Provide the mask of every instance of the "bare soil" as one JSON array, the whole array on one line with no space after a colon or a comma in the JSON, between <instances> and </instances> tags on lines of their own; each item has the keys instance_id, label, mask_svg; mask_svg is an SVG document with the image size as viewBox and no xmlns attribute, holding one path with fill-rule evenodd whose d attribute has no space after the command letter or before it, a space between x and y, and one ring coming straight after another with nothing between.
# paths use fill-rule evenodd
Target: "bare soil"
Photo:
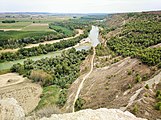
<instances>
[{"instance_id":1,"label":"bare soil","mask_svg":"<svg viewBox=\"0 0 161 120\"><path fill-rule=\"evenodd\" d=\"M9 74L0 75L0 99L11 98L13 98L17 100L20 106L24 109L26 115L27 114L34 110L40 100L40 94L42 93L42 89L40 85L32 83L28 80L17 74L13 73L7 73Z\"/></svg>"},{"instance_id":2,"label":"bare soil","mask_svg":"<svg viewBox=\"0 0 161 120\"><path fill-rule=\"evenodd\" d=\"M128 110L132 112L133 112L134 105L137 103L139 107L139 111L136 115L140 117L146 118L151 120L158 118L160 118L160 112L155 110L154 108L155 102L155 95L154 88L156 87L153 87L148 90L144 86L148 83L151 85L151 83L156 83L157 80L153 80L153 79L157 79L160 74L155 74L156 72L154 71L149 67L143 64L138 60L136 59L132 59L128 57L118 62L108 66L101 68L96 68L84 83L84 85L81 91L80 97L86 101L83 107L83 109L91 108L94 109L107 107L105 108L114 108L123 110L124 107L125 109L124 110ZM143 81L138 83L136 81L136 77L138 73L142 78L146 75L147 77L146 81ZM148 81L147 83L147 79L150 79L150 84ZM145 97L146 92L148 95L148 97ZM129 75L129 71L131 72Z\"/></svg>"},{"instance_id":3,"label":"bare soil","mask_svg":"<svg viewBox=\"0 0 161 120\"><path fill-rule=\"evenodd\" d=\"M104 108L114 108L124 110L122 109L127 110L133 113L133 110L136 103L139 107L139 112L135 114L139 117L141 117L146 118L151 120L158 118L160 118L160 112L154 109L155 101L155 95L154 88L150 88L149 90L145 88L145 84L150 83L146 80L152 81L151 80L159 77L155 77L157 74L157 76L161 74L159 74L151 68L143 64L138 60L136 59L132 59L128 57L123 59L118 62L102 68L95 68L91 74L89 76L84 82L83 84L83 88L81 89L79 97L85 100L86 101L83 107L83 109L87 109L89 108L93 109ZM68 98L69 98L65 106L67 112L71 112L72 104L74 100L74 96L75 96L79 85L83 79L84 75L82 75L73 83L69 89L68 94ZM142 82L136 82L136 77L138 73L142 78L146 75L148 79L142 79ZM148 94L148 97L145 97L146 94ZM156 81L157 80L153 81L155 83ZM138 94L135 92L138 91ZM140 91L138 90L141 89Z\"/></svg>"},{"instance_id":4,"label":"bare soil","mask_svg":"<svg viewBox=\"0 0 161 120\"><path fill-rule=\"evenodd\" d=\"M0 29L0 30L7 31L21 31L23 29Z\"/></svg>"},{"instance_id":5,"label":"bare soil","mask_svg":"<svg viewBox=\"0 0 161 120\"><path fill-rule=\"evenodd\" d=\"M13 73L6 73L8 74L0 75L0 88L13 85L15 84L22 83L25 79L21 76L17 75L19 74Z\"/></svg>"}]
</instances>

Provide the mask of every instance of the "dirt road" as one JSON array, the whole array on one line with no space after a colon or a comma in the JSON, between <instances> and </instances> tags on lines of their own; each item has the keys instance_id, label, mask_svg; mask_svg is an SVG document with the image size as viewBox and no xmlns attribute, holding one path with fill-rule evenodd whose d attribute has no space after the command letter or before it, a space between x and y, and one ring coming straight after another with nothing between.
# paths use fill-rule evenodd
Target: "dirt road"
<instances>
[{"instance_id":1,"label":"dirt road","mask_svg":"<svg viewBox=\"0 0 161 120\"><path fill-rule=\"evenodd\" d=\"M59 42L62 40L67 40L78 37L79 36L82 34L83 34L83 30L79 29L77 29L78 33L78 35L77 33L74 37L70 37L57 40L46 41L41 43L34 44L30 44L24 47L25 48L30 48L39 46L40 44L44 45L47 44L51 44ZM0 53L11 52L15 52L19 50L19 48L15 49L8 49L0 50Z\"/></svg>"}]
</instances>

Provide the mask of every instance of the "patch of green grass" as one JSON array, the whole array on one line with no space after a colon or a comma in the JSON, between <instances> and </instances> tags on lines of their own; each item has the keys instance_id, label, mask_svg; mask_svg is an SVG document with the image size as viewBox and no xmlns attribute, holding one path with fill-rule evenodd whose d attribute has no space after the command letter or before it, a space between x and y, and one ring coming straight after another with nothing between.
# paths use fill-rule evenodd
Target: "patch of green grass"
<instances>
[{"instance_id":1,"label":"patch of green grass","mask_svg":"<svg viewBox=\"0 0 161 120\"><path fill-rule=\"evenodd\" d=\"M45 31L47 32L43 31L5 31L7 32L0 31L0 40L16 39L20 39L29 37L33 37L38 36L39 37L45 35L43 36L53 34L55 33L51 31Z\"/></svg>"},{"instance_id":2,"label":"patch of green grass","mask_svg":"<svg viewBox=\"0 0 161 120\"><path fill-rule=\"evenodd\" d=\"M48 24L40 23L34 23L22 29L22 31L54 31L51 29L49 29L49 25Z\"/></svg>"},{"instance_id":3,"label":"patch of green grass","mask_svg":"<svg viewBox=\"0 0 161 120\"><path fill-rule=\"evenodd\" d=\"M55 25L53 25L52 24L51 29L53 29L59 33L62 33L66 35L71 36L73 35L73 31L64 27Z\"/></svg>"},{"instance_id":4,"label":"patch of green grass","mask_svg":"<svg viewBox=\"0 0 161 120\"><path fill-rule=\"evenodd\" d=\"M1 21L0 25L0 29L20 29L25 27L31 24L31 22L23 22L9 23L2 23Z\"/></svg>"},{"instance_id":5,"label":"patch of green grass","mask_svg":"<svg viewBox=\"0 0 161 120\"><path fill-rule=\"evenodd\" d=\"M7 70L3 70L1 71L0 69L0 75L5 74L11 72L10 69L5 69Z\"/></svg>"},{"instance_id":6,"label":"patch of green grass","mask_svg":"<svg viewBox=\"0 0 161 120\"><path fill-rule=\"evenodd\" d=\"M41 96L41 99L36 109L39 109L45 106L48 106L56 104L59 98L59 93L60 95L61 88L57 87L59 86L53 85L51 86L45 87L43 88L43 92Z\"/></svg>"}]
</instances>

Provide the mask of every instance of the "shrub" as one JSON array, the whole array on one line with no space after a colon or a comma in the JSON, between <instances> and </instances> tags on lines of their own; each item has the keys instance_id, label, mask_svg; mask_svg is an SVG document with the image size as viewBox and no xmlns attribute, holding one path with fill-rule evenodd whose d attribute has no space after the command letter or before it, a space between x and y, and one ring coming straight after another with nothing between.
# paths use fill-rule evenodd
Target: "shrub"
<instances>
[{"instance_id":1,"label":"shrub","mask_svg":"<svg viewBox=\"0 0 161 120\"><path fill-rule=\"evenodd\" d=\"M128 75L131 75L132 73L132 71L130 70L128 70Z\"/></svg>"},{"instance_id":2,"label":"shrub","mask_svg":"<svg viewBox=\"0 0 161 120\"><path fill-rule=\"evenodd\" d=\"M157 102L159 103L155 103L157 104L155 106L156 110L161 110L161 102Z\"/></svg>"},{"instance_id":3,"label":"shrub","mask_svg":"<svg viewBox=\"0 0 161 120\"><path fill-rule=\"evenodd\" d=\"M142 81L142 79L140 75L138 74L137 74L135 79L137 83Z\"/></svg>"},{"instance_id":4,"label":"shrub","mask_svg":"<svg viewBox=\"0 0 161 120\"><path fill-rule=\"evenodd\" d=\"M63 107L65 103L67 100L67 90L66 89L62 89L59 96L59 101L56 103L61 107Z\"/></svg>"},{"instance_id":5,"label":"shrub","mask_svg":"<svg viewBox=\"0 0 161 120\"><path fill-rule=\"evenodd\" d=\"M146 97L150 96L146 93L143 95Z\"/></svg>"},{"instance_id":6,"label":"shrub","mask_svg":"<svg viewBox=\"0 0 161 120\"><path fill-rule=\"evenodd\" d=\"M145 86L146 89L149 89L149 85L147 83Z\"/></svg>"},{"instance_id":7,"label":"shrub","mask_svg":"<svg viewBox=\"0 0 161 120\"><path fill-rule=\"evenodd\" d=\"M34 82L38 82L39 83L43 86L51 85L52 83L52 78L53 80L52 76L48 74L42 70L32 70L29 78L33 80Z\"/></svg>"},{"instance_id":8,"label":"shrub","mask_svg":"<svg viewBox=\"0 0 161 120\"><path fill-rule=\"evenodd\" d=\"M81 110L84 104L85 104L85 100L81 98L78 98L76 101L75 105L74 108L75 106L75 111L77 111Z\"/></svg>"},{"instance_id":9,"label":"shrub","mask_svg":"<svg viewBox=\"0 0 161 120\"><path fill-rule=\"evenodd\" d=\"M18 72L21 76L24 72L24 66L19 63L18 64L14 64L10 70L12 71L10 72Z\"/></svg>"},{"instance_id":10,"label":"shrub","mask_svg":"<svg viewBox=\"0 0 161 120\"><path fill-rule=\"evenodd\" d=\"M131 90L132 86L129 82L128 87L129 90L130 88Z\"/></svg>"},{"instance_id":11,"label":"shrub","mask_svg":"<svg viewBox=\"0 0 161 120\"><path fill-rule=\"evenodd\" d=\"M157 98L160 102L161 100L161 96L160 94Z\"/></svg>"},{"instance_id":12,"label":"shrub","mask_svg":"<svg viewBox=\"0 0 161 120\"><path fill-rule=\"evenodd\" d=\"M143 74L142 80L145 81L148 79L148 75L146 73L144 76Z\"/></svg>"},{"instance_id":13,"label":"shrub","mask_svg":"<svg viewBox=\"0 0 161 120\"><path fill-rule=\"evenodd\" d=\"M15 23L17 21L13 20L6 20L2 21L2 23Z\"/></svg>"},{"instance_id":14,"label":"shrub","mask_svg":"<svg viewBox=\"0 0 161 120\"><path fill-rule=\"evenodd\" d=\"M161 91L159 90L158 89L156 93L156 97L157 97L161 96Z\"/></svg>"},{"instance_id":15,"label":"shrub","mask_svg":"<svg viewBox=\"0 0 161 120\"><path fill-rule=\"evenodd\" d=\"M138 105L135 104L133 108L133 113L136 114L139 110Z\"/></svg>"}]
</instances>

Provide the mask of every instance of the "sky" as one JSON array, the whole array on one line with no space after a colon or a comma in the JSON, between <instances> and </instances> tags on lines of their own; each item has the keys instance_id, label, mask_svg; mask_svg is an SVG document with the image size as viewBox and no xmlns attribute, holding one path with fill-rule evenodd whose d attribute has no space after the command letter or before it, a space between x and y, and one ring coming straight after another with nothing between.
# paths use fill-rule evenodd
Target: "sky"
<instances>
[{"instance_id":1,"label":"sky","mask_svg":"<svg viewBox=\"0 0 161 120\"><path fill-rule=\"evenodd\" d=\"M161 10L161 0L0 0L0 12L41 12L60 13L111 13L131 12L144 11L157 10Z\"/></svg>"}]
</instances>

